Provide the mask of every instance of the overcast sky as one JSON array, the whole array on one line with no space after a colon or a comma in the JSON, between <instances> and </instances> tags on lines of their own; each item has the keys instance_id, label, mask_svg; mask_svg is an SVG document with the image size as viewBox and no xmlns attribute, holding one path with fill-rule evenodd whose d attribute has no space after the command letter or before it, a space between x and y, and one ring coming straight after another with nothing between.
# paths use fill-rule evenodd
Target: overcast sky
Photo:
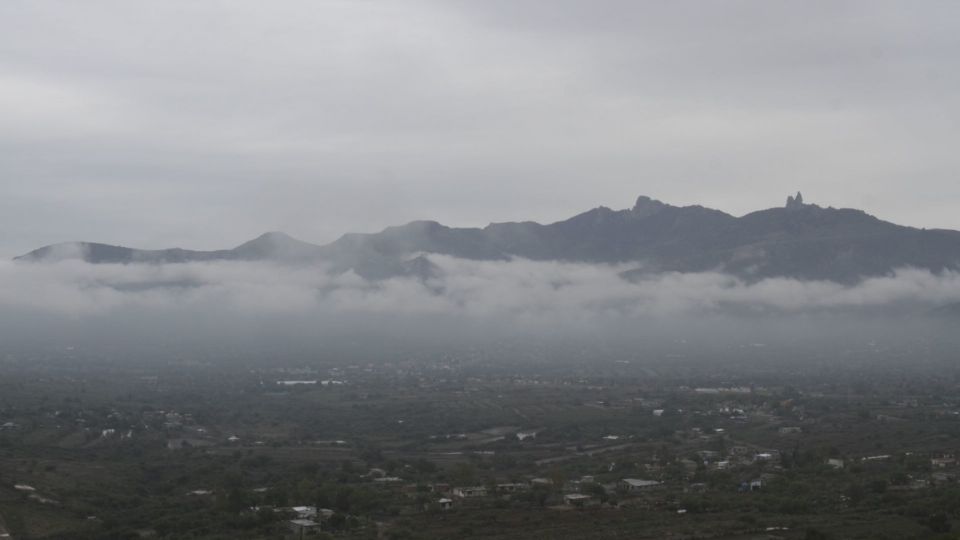
<instances>
[{"instance_id":1,"label":"overcast sky","mask_svg":"<svg viewBox=\"0 0 960 540\"><path fill-rule=\"evenodd\" d=\"M375 231L385 226L425 218L463 227L509 220L555 221L596 206L629 207L640 193L676 204L703 204L735 214L782 204L788 194L802 189L807 200L825 205L860 207L889 220L918 226L960 228L960 150L960 2L938 2L768 2L442 0L430 1L89 1L4 0L0 6L0 253L6 257L57 241L88 240L144 247L228 248L268 230L283 230L308 241L327 242L348 231Z\"/></svg>"}]
</instances>

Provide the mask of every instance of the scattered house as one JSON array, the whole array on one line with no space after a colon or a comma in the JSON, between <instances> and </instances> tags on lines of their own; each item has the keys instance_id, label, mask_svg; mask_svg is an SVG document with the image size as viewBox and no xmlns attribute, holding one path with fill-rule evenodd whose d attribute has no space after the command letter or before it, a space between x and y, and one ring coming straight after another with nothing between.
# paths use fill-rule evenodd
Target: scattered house
<instances>
[{"instance_id":1,"label":"scattered house","mask_svg":"<svg viewBox=\"0 0 960 540\"><path fill-rule=\"evenodd\" d=\"M20 491L31 492L35 492L36 490L35 488L29 485L23 484L15 484L14 487L15 490Z\"/></svg>"},{"instance_id":2,"label":"scattered house","mask_svg":"<svg viewBox=\"0 0 960 540\"><path fill-rule=\"evenodd\" d=\"M580 482L583 483L595 483L595 477L592 475L585 475L581 477Z\"/></svg>"},{"instance_id":3,"label":"scattered house","mask_svg":"<svg viewBox=\"0 0 960 540\"><path fill-rule=\"evenodd\" d=\"M210 490L200 489L196 490L194 490L187 493L188 496L209 496L214 494L214 491Z\"/></svg>"},{"instance_id":4,"label":"scattered house","mask_svg":"<svg viewBox=\"0 0 960 540\"><path fill-rule=\"evenodd\" d=\"M564 496L564 504L568 506L577 507L581 508L587 505L592 501L592 496L578 493L574 493L572 494L568 494Z\"/></svg>"},{"instance_id":5,"label":"scattered house","mask_svg":"<svg viewBox=\"0 0 960 540\"><path fill-rule=\"evenodd\" d=\"M774 454L769 452L760 452L755 455L755 461L760 462L766 462L773 461L775 458Z\"/></svg>"},{"instance_id":6,"label":"scattered house","mask_svg":"<svg viewBox=\"0 0 960 540\"><path fill-rule=\"evenodd\" d=\"M234 444L239 442L240 440L240 438L235 435L232 435L226 439L230 443Z\"/></svg>"},{"instance_id":7,"label":"scattered house","mask_svg":"<svg viewBox=\"0 0 960 540\"><path fill-rule=\"evenodd\" d=\"M802 433L802 429L799 427L780 427L778 433L782 436Z\"/></svg>"},{"instance_id":8,"label":"scattered house","mask_svg":"<svg viewBox=\"0 0 960 540\"><path fill-rule=\"evenodd\" d=\"M496 491L499 493L513 493L517 492L526 491L530 488L529 484L523 483L503 483L496 485Z\"/></svg>"},{"instance_id":9,"label":"scattered house","mask_svg":"<svg viewBox=\"0 0 960 540\"><path fill-rule=\"evenodd\" d=\"M7 422L1 425L0 426L0 431L7 430L14 430L18 428L19 427L17 423L11 422Z\"/></svg>"},{"instance_id":10,"label":"scattered house","mask_svg":"<svg viewBox=\"0 0 960 540\"><path fill-rule=\"evenodd\" d=\"M616 441L620 439L620 435L607 435L603 437L604 440L611 441Z\"/></svg>"},{"instance_id":11,"label":"scattered house","mask_svg":"<svg viewBox=\"0 0 960 540\"><path fill-rule=\"evenodd\" d=\"M618 485L619 488L631 493L646 491L656 488L662 485L661 482L652 480L638 479L627 478L621 480Z\"/></svg>"},{"instance_id":12,"label":"scattered house","mask_svg":"<svg viewBox=\"0 0 960 540\"><path fill-rule=\"evenodd\" d=\"M393 476L384 476L386 477L374 478L373 482L379 485L386 485L399 483L403 481L402 478L397 477Z\"/></svg>"},{"instance_id":13,"label":"scattered house","mask_svg":"<svg viewBox=\"0 0 960 540\"><path fill-rule=\"evenodd\" d=\"M316 518L318 514L318 509L314 506L296 506L289 509L296 515L298 519L303 520L312 520Z\"/></svg>"},{"instance_id":14,"label":"scattered house","mask_svg":"<svg viewBox=\"0 0 960 540\"><path fill-rule=\"evenodd\" d=\"M438 500L439 509L444 510L448 510L452 509L453 504L453 500L448 498L442 498Z\"/></svg>"},{"instance_id":15,"label":"scattered house","mask_svg":"<svg viewBox=\"0 0 960 540\"><path fill-rule=\"evenodd\" d=\"M658 417L659 417L663 416L664 412L664 409L656 409L652 411L653 416Z\"/></svg>"},{"instance_id":16,"label":"scattered house","mask_svg":"<svg viewBox=\"0 0 960 540\"><path fill-rule=\"evenodd\" d=\"M761 491L763 486L763 479L755 479L748 482L742 482L739 488L739 491L744 492L752 492Z\"/></svg>"},{"instance_id":17,"label":"scattered house","mask_svg":"<svg viewBox=\"0 0 960 540\"><path fill-rule=\"evenodd\" d=\"M536 487L538 486L543 487L552 487L554 483L552 479L546 478L534 478L530 480L531 486Z\"/></svg>"},{"instance_id":18,"label":"scattered house","mask_svg":"<svg viewBox=\"0 0 960 540\"><path fill-rule=\"evenodd\" d=\"M957 463L955 458L951 456L943 456L941 457L931 458L931 466L934 468L950 468L956 466Z\"/></svg>"},{"instance_id":19,"label":"scattered house","mask_svg":"<svg viewBox=\"0 0 960 540\"><path fill-rule=\"evenodd\" d=\"M290 528L294 534L294 538L301 539L308 535L311 535L315 531L319 530L321 524L309 519L296 519L289 521Z\"/></svg>"},{"instance_id":20,"label":"scattered house","mask_svg":"<svg viewBox=\"0 0 960 540\"><path fill-rule=\"evenodd\" d=\"M520 431L515 434L517 438L520 442L530 439L535 439L538 432L533 430L529 431Z\"/></svg>"},{"instance_id":21,"label":"scattered house","mask_svg":"<svg viewBox=\"0 0 960 540\"><path fill-rule=\"evenodd\" d=\"M480 486L476 486L472 487L459 487L453 488L453 495L462 498L470 498L483 497L487 495L487 488Z\"/></svg>"},{"instance_id":22,"label":"scattered house","mask_svg":"<svg viewBox=\"0 0 960 540\"><path fill-rule=\"evenodd\" d=\"M843 459L831 458L827 460L826 464L831 467L835 469L844 469L845 463Z\"/></svg>"}]
</instances>

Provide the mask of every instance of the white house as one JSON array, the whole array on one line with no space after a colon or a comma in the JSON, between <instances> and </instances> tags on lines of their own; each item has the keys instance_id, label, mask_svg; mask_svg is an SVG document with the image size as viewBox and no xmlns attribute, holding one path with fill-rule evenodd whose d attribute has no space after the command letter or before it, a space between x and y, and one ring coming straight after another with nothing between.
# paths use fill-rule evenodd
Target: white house
<instances>
[{"instance_id":1,"label":"white house","mask_svg":"<svg viewBox=\"0 0 960 540\"><path fill-rule=\"evenodd\" d=\"M462 498L469 498L482 497L487 495L487 491L485 487L479 486L475 486L473 487L457 487L453 488L453 495Z\"/></svg>"},{"instance_id":2,"label":"white house","mask_svg":"<svg viewBox=\"0 0 960 540\"><path fill-rule=\"evenodd\" d=\"M313 519L317 517L318 513L317 508L313 506L295 506L290 508L297 516L300 519Z\"/></svg>"}]
</instances>

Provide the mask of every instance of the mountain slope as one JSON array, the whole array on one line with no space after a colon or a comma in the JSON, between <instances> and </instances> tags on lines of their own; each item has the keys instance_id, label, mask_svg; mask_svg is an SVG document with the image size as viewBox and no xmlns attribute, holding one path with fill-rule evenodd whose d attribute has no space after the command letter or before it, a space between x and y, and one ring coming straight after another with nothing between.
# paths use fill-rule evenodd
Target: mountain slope
<instances>
[{"instance_id":1,"label":"mountain slope","mask_svg":"<svg viewBox=\"0 0 960 540\"><path fill-rule=\"evenodd\" d=\"M425 278L437 273L428 260L415 258L422 253L433 253L477 260L504 260L515 257L546 261L636 264L636 269L623 274L632 280L650 272L675 271L684 272L723 271L751 280L773 277L830 280L851 283L866 277L883 275L899 267L911 266L937 271L960 268L960 231L914 229L886 222L859 210L826 208L804 203L800 193L783 207L758 211L739 217L699 206L676 207L642 196L631 209L617 210L600 207L559 222L544 225L532 222L495 223L483 228L451 228L432 221L418 221L372 234L347 234L331 244L319 246L297 240L282 233L270 233L231 249L214 251L166 250L140 250L94 243L72 243L44 247L17 258L22 261L46 261L79 258L92 263L163 263L222 260L262 260L289 263L321 263L334 272L354 271L370 280L413 275Z\"/></svg>"}]
</instances>

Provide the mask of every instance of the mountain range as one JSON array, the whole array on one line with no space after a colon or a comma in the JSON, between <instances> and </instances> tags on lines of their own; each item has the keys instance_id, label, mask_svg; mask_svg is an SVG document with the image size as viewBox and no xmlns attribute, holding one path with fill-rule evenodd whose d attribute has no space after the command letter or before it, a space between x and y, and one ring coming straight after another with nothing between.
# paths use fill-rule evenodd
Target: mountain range
<instances>
[{"instance_id":1,"label":"mountain range","mask_svg":"<svg viewBox=\"0 0 960 540\"><path fill-rule=\"evenodd\" d=\"M72 242L45 246L15 259L24 262L40 262L79 258L90 263L173 263L228 260L271 261L294 264L321 264L335 272L353 271L372 280L401 276L428 278L438 270L427 257L435 253L474 260L504 260L520 258L542 261L618 264L635 267L622 275L633 280L650 273L720 271L751 281L775 277L855 283L865 278L886 275L898 268L913 267L938 272L960 269L960 231L916 228L894 224L855 209L826 208L804 202L799 192L782 207L756 211L740 217L700 206L674 206L641 195L632 208L620 210L599 207L555 223L516 222L494 223L482 228L452 228L433 221L417 221L371 234L347 234L327 245L314 245L278 232L268 233L231 249L200 251L181 249L143 250L91 242Z\"/></svg>"}]
</instances>

